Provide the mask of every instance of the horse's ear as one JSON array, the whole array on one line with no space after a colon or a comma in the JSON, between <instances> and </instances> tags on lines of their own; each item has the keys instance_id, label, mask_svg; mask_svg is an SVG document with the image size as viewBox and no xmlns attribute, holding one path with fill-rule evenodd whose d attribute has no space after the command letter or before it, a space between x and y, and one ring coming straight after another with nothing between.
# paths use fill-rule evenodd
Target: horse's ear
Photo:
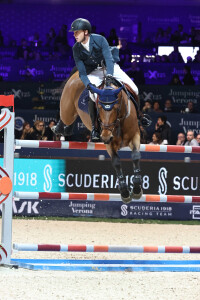
<instances>
[{"instance_id":1,"label":"horse's ear","mask_svg":"<svg viewBox=\"0 0 200 300\"><path fill-rule=\"evenodd\" d=\"M120 92L124 87L124 86L119 87L121 88L116 89L113 91L115 95L118 95Z\"/></svg>"},{"instance_id":2,"label":"horse's ear","mask_svg":"<svg viewBox=\"0 0 200 300\"><path fill-rule=\"evenodd\" d=\"M102 95L103 90L102 92L102 90L95 87L93 86L95 85L90 84L90 87L94 93L97 93L98 95Z\"/></svg>"}]
</instances>

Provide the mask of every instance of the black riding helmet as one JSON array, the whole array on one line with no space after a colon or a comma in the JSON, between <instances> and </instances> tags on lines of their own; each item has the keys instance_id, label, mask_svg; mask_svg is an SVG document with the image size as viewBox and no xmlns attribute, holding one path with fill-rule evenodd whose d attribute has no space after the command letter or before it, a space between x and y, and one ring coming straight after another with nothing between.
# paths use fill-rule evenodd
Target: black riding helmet
<instances>
[{"instance_id":1,"label":"black riding helmet","mask_svg":"<svg viewBox=\"0 0 200 300\"><path fill-rule=\"evenodd\" d=\"M90 22L88 20L81 18L77 18L79 19L74 20L71 25L71 30L70 28L69 32L72 32L80 30L88 30L89 33L91 33L92 28Z\"/></svg>"}]
</instances>

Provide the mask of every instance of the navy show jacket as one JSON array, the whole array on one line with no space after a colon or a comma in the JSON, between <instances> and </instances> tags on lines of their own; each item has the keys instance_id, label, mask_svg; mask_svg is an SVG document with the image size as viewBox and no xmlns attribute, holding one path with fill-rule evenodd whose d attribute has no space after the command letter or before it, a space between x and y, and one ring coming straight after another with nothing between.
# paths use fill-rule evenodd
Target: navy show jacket
<instances>
[{"instance_id":1,"label":"navy show jacket","mask_svg":"<svg viewBox=\"0 0 200 300\"><path fill-rule=\"evenodd\" d=\"M113 75L114 66L114 62L120 61L118 55L113 55L114 51L111 52L111 48L108 43L105 37L102 36L97 34L90 34L89 49L89 51L86 50L81 43L77 42L75 44L73 47L73 56L77 67L79 72L79 76L82 81L86 87L90 82L88 78L87 74L89 74L96 68L101 66L101 62L103 61L106 66L107 74L109 74Z\"/></svg>"}]
</instances>

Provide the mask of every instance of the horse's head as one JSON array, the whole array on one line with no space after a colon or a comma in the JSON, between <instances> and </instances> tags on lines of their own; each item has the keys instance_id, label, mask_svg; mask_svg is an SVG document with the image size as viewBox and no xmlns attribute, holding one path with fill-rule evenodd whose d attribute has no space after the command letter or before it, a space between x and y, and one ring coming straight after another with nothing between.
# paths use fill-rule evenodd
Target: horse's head
<instances>
[{"instance_id":1,"label":"horse's head","mask_svg":"<svg viewBox=\"0 0 200 300\"><path fill-rule=\"evenodd\" d=\"M109 86L102 90L91 86L93 91L99 95L98 106L98 117L100 122L101 128L101 138L105 144L109 144L111 141L113 137L113 132L119 122L119 115L121 106L120 95L119 95L123 87L123 86L117 89L114 88Z\"/></svg>"}]
</instances>

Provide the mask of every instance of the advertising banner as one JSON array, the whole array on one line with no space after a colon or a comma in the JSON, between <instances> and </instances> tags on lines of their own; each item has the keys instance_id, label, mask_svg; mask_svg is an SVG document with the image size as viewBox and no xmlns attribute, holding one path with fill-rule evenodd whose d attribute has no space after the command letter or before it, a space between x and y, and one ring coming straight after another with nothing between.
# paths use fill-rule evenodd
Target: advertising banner
<instances>
[{"instance_id":1,"label":"advertising banner","mask_svg":"<svg viewBox=\"0 0 200 300\"><path fill-rule=\"evenodd\" d=\"M143 190L144 194L157 194L180 195L200 195L200 172L199 174L200 163L170 162L163 161L161 162L141 161L141 166L143 182ZM67 173L60 177L60 185L65 188L67 192L88 193L119 193L117 180L114 169L112 168L111 161L89 160L84 159L84 160L73 159L71 160L67 160ZM132 162L131 159L128 161L122 161L122 166L124 171L124 175L126 175L126 181L129 186L132 186L133 180L133 175Z\"/></svg>"},{"instance_id":2,"label":"advertising banner","mask_svg":"<svg viewBox=\"0 0 200 300\"><path fill-rule=\"evenodd\" d=\"M53 192L99 193L119 193L117 180L111 165L111 161L103 161L87 159L82 160L74 159L62 160L64 159L15 159L14 186L14 191ZM194 203L190 204L186 203L149 203L136 201L125 205L122 201L89 201L71 200L67 201L53 200L25 200L13 201L13 214L19 216L38 216L79 217L118 218L137 219L186 220L200 220L200 205ZM155 162L142 161L141 165L143 181L143 190L144 194L184 195L199 195L200 191L200 186L199 163L191 164L177 162ZM131 187L133 179L131 161L123 160L122 162L126 177L127 184ZM2 207L0 204L0 214ZM1 166L3 160L1 159Z\"/></svg>"},{"instance_id":3,"label":"advertising banner","mask_svg":"<svg viewBox=\"0 0 200 300\"><path fill-rule=\"evenodd\" d=\"M66 164L64 159L33 159L29 158L25 159L21 159L15 158L14 161L14 176L13 180L14 186L14 191L45 192L65 192L65 187L61 185L59 179L62 174L66 174ZM1 157L0 161L0 165L3 166L3 160Z\"/></svg>"},{"instance_id":4,"label":"advertising banner","mask_svg":"<svg viewBox=\"0 0 200 300\"><path fill-rule=\"evenodd\" d=\"M13 202L13 214L16 216L30 216L35 217L39 216L54 217L87 217L106 218L129 219L146 219L169 220L200 220L200 205L176 203L146 203L132 202L128 205L121 202L112 202L90 201L83 202L75 200L71 201L53 200L50 201L46 200L21 200ZM0 215L1 213L1 206L0 204Z\"/></svg>"}]
</instances>

